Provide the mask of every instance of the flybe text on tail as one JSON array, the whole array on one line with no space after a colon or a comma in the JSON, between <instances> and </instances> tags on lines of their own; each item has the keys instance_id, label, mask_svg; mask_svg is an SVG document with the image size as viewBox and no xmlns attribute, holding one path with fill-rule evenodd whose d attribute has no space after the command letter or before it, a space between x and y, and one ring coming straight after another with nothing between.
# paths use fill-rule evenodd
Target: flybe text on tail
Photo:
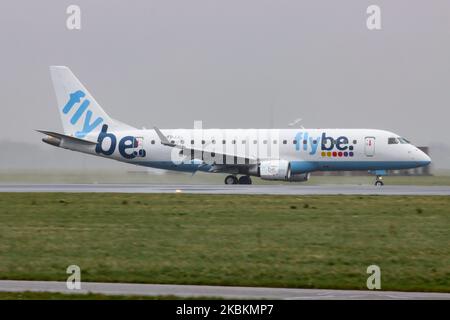
<instances>
[{"instance_id":1,"label":"flybe text on tail","mask_svg":"<svg viewBox=\"0 0 450 320\"><path fill-rule=\"evenodd\" d=\"M91 132L103 122L103 117L98 117L91 122L93 112L88 109L90 102L90 100L86 98L81 103L81 101L86 95L83 91L79 90L74 92L69 95L69 99L65 106L64 106L62 110L64 114L68 114L73 108L78 103L78 107L72 115L70 122L72 125L76 125L82 118L83 114L84 116L83 125L82 130L75 133L75 137L82 138Z\"/></svg>"}]
</instances>

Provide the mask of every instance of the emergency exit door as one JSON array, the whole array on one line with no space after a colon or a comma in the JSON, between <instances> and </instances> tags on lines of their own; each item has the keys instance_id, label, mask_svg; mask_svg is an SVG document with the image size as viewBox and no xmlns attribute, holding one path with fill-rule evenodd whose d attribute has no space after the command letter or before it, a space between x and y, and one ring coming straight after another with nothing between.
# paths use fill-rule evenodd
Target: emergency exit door
<instances>
[{"instance_id":1,"label":"emergency exit door","mask_svg":"<svg viewBox=\"0 0 450 320\"><path fill-rule=\"evenodd\" d=\"M365 142L364 151L366 156L371 157L375 155L375 137L365 137Z\"/></svg>"}]
</instances>

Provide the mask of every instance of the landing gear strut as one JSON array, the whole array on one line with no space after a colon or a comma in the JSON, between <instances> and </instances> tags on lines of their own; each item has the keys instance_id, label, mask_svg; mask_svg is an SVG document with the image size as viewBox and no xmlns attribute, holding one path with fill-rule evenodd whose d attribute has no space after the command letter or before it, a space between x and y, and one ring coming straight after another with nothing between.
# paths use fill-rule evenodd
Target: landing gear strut
<instances>
[{"instance_id":1,"label":"landing gear strut","mask_svg":"<svg viewBox=\"0 0 450 320\"><path fill-rule=\"evenodd\" d=\"M229 175L224 179L225 184L229 185L230 184L252 184L252 180L251 180L250 176L242 176L238 179L235 175Z\"/></svg>"},{"instance_id":2,"label":"landing gear strut","mask_svg":"<svg viewBox=\"0 0 450 320\"><path fill-rule=\"evenodd\" d=\"M379 186L380 187L384 185L384 182L382 180L382 176L377 175L376 177L375 186Z\"/></svg>"}]
</instances>

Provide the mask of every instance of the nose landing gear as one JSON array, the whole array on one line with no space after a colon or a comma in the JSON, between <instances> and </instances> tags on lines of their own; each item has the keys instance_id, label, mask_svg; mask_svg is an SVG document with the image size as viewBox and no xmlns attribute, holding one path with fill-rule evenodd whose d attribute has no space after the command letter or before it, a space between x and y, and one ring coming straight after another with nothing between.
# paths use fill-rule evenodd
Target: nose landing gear
<instances>
[{"instance_id":1,"label":"nose landing gear","mask_svg":"<svg viewBox=\"0 0 450 320\"><path fill-rule=\"evenodd\" d=\"M377 175L376 177L375 186L376 186L380 187L384 185L384 182L382 180L382 176Z\"/></svg>"},{"instance_id":2,"label":"nose landing gear","mask_svg":"<svg viewBox=\"0 0 450 320\"><path fill-rule=\"evenodd\" d=\"M375 175L376 177L376 179L374 185L378 187L380 187L384 185L384 182L382 181L382 177L387 175L387 171L385 170L369 170L369 174Z\"/></svg>"},{"instance_id":3,"label":"nose landing gear","mask_svg":"<svg viewBox=\"0 0 450 320\"><path fill-rule=\"evenodd\" d=\"M238 179L235 175L229 175L224 179L225 184L252 184L252 180L251 180L250 176L242 176Z\"/></svg>"}]
</instances>

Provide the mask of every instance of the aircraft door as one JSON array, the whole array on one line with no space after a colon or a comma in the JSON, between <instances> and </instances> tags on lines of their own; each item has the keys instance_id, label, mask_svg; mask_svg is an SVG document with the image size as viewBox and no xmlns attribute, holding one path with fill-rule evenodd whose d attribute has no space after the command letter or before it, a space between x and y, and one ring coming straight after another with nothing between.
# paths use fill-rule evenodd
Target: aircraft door
<instances>
[{"instance_id":1,"label":"aircraft door","mask_svg":"<svg viewBox=\"0 0 450 320\"><path fill-rule=\"evenodd\" d=\"M365 143L364 150L365 154L367 157L371 157L375 155L375 137L365 137Z\"/></svg>"}]
</instances>

